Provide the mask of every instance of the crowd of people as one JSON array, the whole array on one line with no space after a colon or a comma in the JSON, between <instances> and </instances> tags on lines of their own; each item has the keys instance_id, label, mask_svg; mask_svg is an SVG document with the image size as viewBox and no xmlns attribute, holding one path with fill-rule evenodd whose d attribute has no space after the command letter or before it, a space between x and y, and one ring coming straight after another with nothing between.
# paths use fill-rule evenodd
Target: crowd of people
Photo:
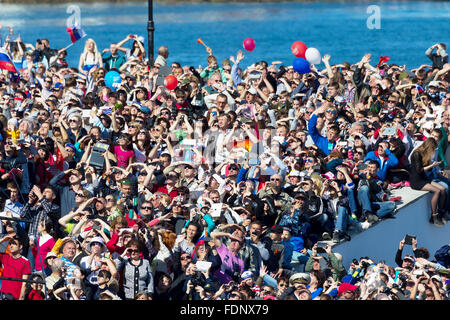
<instances>
[{"instance_id":1,"label":"crowd of people","mask_svg":"<svg viewBox=\"0 0 450 320\"><path fill-rule=\"evenodd\" d=\"M341 254L333 251L333 246L395 214L399 199L390 193L398 187L432 192L430 212L422 212L433 225L440 228L449 221L449 179L445 154L449 139L450 69L445 43L437 44L425 51L432 64L413 69L385 62L374 66L368 53L355 63L332 64L330 55L324 55L322 71L312 65L310 73L302 74L278 61L257 61L244 69L245 54L241 51L220 62L208 46L204 58L208 65L204 70L182 65L169 57L168 46L161 46L154 62L149 63L142 39L131 35L101 51L93 39L87 39L77 67L67 65L67 49L52 49L48 39L38 39L34 45L5 36L2 43L19 73L3 71L0 76L0 194L2 201L0 249L2 299L39 300L314 300L449 300L450 263L447 243L435 254L417 245L419 239L401 239L393 267L365 256L344 267ZM106 75L111 71L120 72L121 83L109 86ZM177 88L168 91L163 81L169 73L177 78ZM401 257L404 244L411 244L415 254Z\"/></svg>"}]
</instances>

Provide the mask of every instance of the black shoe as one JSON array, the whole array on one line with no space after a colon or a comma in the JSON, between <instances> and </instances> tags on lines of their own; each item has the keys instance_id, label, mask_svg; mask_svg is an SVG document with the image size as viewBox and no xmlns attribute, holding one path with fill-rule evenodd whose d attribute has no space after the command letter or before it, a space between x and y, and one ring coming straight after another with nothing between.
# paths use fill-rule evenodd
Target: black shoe
<instances>
[{"instance_id":1,"label":"black shoe","mask_svg":"<svg viewBox=\"0 0 450 320\"><path fill-rule=\"evenodd\" d=\"M367 212L363 212L359 218L358 221L360 222L364 222L368 220L367 217Z\"/></svg>"},{"instance_id":2,"label":"black shoe","mask_svg":"<svg viewBox=\"0 0 450 320\"><path fill-rule=\"evenodd\" d=\"M441 219L438 214L434 214L434 215L432 214L430 218L430 223L431 223L437 226L444 226L445 224Z\"/></svg>"},{"instance_id":3,"label":"black shoe","mask_svg":"<svg viewBox=\"0 0 450 320\"><path fill-rule=\"evenodd\" d=\"M351 236L349 234L345 233L343 233L343 238L347 241L351 241Z\"/></svg>"}]
</instances>

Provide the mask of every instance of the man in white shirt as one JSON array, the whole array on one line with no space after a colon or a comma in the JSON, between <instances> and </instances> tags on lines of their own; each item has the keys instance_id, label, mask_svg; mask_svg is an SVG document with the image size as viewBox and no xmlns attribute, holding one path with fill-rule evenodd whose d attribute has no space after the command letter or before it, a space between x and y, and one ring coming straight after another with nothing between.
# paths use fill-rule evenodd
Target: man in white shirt
<instances>
[{"instance_id":1,"label":"man in white shirt","mask_svg":"<svg viewBox=\"0 0 450 320\"><path fill-rule=\"evenodd\" d=\"M0 214L1 217L20 218L20 213L24 205L19 201L20 199L19 189L17 187L14 182L8 183L6 188L9 193L9 199L6 200L5 205L3 210ZM4 226L9 220L2 220L0 225L1 231L0 233L4 233ZM14 222L13 225L17 223L18 222Z\"/></svg>"}]
</instances>

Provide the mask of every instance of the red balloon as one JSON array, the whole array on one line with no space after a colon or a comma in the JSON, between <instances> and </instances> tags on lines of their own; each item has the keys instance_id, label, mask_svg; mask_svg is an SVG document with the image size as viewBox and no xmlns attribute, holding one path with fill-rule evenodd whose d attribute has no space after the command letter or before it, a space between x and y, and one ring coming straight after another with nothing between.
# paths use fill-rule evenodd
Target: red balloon
<instances>
[{"instance_id":1,"label":"red balloon","mask_svg":"<svg viewBox=\"0 0 450 320\"><path fill-rule=\"evenodd\" d=\"M292 53L297 57L305 58L305 53L307 49L307 47L303 42L299 41L296 41L292 44L291 49Z\"/></svg>"},{"instance_id":2,"label":"red balloon","mask_svg":"<svg viewBox=\"0 0 450 320\"><path fill-rule=\"evenodd\" d=\"M172 75L167 75L164 81L164 86L169 90L174 90L177 86L178 85L178 81L176 77Z\"/></svg>"},{"instance_id":3,"label":"red balloon","mask_svg":"<svg viewBox=\"0 0 450 320\"><path fill-rule=\"evenodd\" d=\"M244 49L251 52L252 51L255 49L255 43L254 39L250 38L246 38L243 43L243 45Z\"/></svg>"}]
</instances>

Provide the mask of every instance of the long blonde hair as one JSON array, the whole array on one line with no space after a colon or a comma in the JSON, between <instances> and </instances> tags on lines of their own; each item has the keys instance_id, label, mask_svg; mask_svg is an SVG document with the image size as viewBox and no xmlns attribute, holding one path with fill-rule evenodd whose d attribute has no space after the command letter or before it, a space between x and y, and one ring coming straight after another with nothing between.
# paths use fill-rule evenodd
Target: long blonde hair
<instances>
[{"instance_id":1,"label":"long blonde hair","mask_svg":"<svg viewBox=\"0 0 450 320\"><path fill-rule=\"evenodd\" d=\"M310 177L313 183L312 188L316 194L316 195L320 196L323 191L324 186L322 177L319 175L321 174L313 173Z\"/></svg>"},{"instance_id":2,"label":"long blonde hair","mask_svg":"<svg viewBox=\"0 0 450 320\"><path fill-rule=\"evenodd\" d=\"M91 43L92 42L94 46L94 52L95 58L100 54L97 48L96 42L91 38L90 38L86 40L84 48L83 53L84 58L86 58L86 54L90 51L88 49L89 43Z\"/></svg>"},{"instance_id":3,"label":"long blonde hair","mask_svg":"<svg viewBox=\"0 0 450 320\"><path fill-rule=\"evenodd\" d=\"M416 150L421 156L422 160L422 164L424 167L430 164L431 160L434 156L435 155L435 151L438 145L435 139L430 137L425 140Z\"/></svg>"}]
</instances>

